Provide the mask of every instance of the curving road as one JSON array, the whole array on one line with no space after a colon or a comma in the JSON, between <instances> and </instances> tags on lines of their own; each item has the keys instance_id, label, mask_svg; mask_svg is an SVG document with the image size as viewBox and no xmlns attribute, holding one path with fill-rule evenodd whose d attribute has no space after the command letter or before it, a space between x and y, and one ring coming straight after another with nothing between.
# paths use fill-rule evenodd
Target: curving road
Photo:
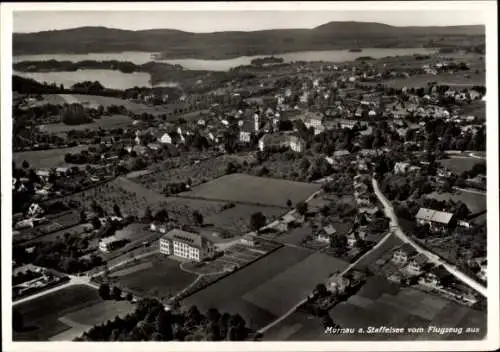
<instances>
[{"instance_id":1,"label":"curving road","mask_svg":"<svg viewBox=\"0 0 500 352\"><path fill-rule=\"evenodd\" d=\"M403 242L411 244L418 252L424 254L429 260L431 262L436 265L441 265L451 274L458 279L474 289L486 298L487 296L487 289L469 276L459 270L454 266L449 264L437 255L423 248L407 236L400 227L398 220L391 203L382 193L379 188L378 183L373 177L372 179L373 187L376 195L384 207L384 211L386 215L390 220L391 228L396 236L398 236Z\"/></svg>"}]
</instances>

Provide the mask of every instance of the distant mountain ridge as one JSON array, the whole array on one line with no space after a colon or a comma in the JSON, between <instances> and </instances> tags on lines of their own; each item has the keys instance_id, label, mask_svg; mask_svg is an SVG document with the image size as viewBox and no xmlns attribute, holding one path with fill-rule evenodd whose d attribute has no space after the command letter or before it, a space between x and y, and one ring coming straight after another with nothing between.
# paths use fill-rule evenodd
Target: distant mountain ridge
<instances>
[{"instance_id":1,"label":"distant mountain ridge","mask_svg":"<svg viewBox=\"0 0 500 352\"><path fill-rule=\"evenodd\" d=\"M194 33L171 29L155 29L134 31L102 27L87 27L31 33L13 33L13 55L34 54L79 53L133 51L160 52L167 58L211 58L216 59L250 55L276 54L294 51L348 49L354 47L392 47L447 46L460 45L463 41L479 44L484 43L485 25L430 27L399 27L373 22L352 22L330 22L311 29L272 29L246 32L242 31L235 31L204 33Z\"/></svg>"}]
</instances>

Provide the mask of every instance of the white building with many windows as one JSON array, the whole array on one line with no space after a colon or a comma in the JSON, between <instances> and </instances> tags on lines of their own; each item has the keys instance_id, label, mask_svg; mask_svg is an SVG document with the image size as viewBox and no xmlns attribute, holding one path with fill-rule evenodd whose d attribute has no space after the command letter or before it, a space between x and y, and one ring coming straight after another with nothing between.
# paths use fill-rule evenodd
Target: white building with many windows
<instances>
[{"instance_id":1,"label":"white building with many windows","mask_svg":"<svg viewBox=\"0 0 500 352\"><path fill-rule=\"evenodd\" d=\"M160 253L168 255L172 255L194 261L201 261L214 255L215 251L214 243L207 238L197 233L189 232L179 229L173 229L165 234L160 240Z\"/></svg>"}]
</instances>

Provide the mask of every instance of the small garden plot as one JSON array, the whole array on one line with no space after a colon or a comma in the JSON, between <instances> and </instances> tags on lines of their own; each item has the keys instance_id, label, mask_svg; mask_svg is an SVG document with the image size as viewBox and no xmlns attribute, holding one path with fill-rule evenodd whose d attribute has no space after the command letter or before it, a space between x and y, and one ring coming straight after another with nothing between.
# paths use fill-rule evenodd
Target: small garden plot
<instances>
[{"instance_id":1,"label":"small garden plot","mask_svg":"<svg viewBox=\"0 0 500 352\"><path fill-rule=\"evenodd\" d=\"M96 290L87 286L81 285L75 285L43 296L15 306L15 308L22 314L25 327L22 331L13 331L13 341L47 341L49 338L70 328L71 327L57 320L63 316L72 312L78 311L101 301L102 300L98 295Z\"/></svg>"},{"instance_id":2,"label":"small garden plot","mask_svg":"<svg viewBox=\"0 0 500 352\"><path fill-rule=\"evenodd\" d=\"M456 191L453 193L441 193L433 192L426 196L440 201L445 200L452 200L456 202L460 201L466 204L472 215L486 210L486 193L482 194L481 193L473 192Z\"/></svg>"},{"instance_id":3,"label":"small garden plot","mask_svg":"<svg viewBox=\"0 0 500 352\"><path fill-rule=\"evenodd\" d=\"M469 171L475 164L482 163L484 164L487 161L476 158L462 156L458 157L454 157L452 156L448 159L442 159L438 161L442 166L458 174L460 174L465 171Z\"/></svg>"},{"instance_id":4,"label":"small garden plot","mask_svg":"<svg viewBox=\"0 0 500 352\"><path fill-rule=\"evenodd\" d=\"M149 296L161 298L165 298L171 296L185 288L195 280L196 276L180 269L178 262L159 253L144 259L152 264L152 267L121 276L117 278L117 284L122 287L124 291L129 291L140 296Z\"/></svg>"},{"instance_id":5,"label":"small garden plot","mask_svg":"<svg viewBox=\"0 0 500 352\"><path fill-rule=\"evenodd\" d=\"M286 208L287 200L291 200L293 204L304 200L310 195L320 189L320 185L252 176L240 174L227 175L193 188L191 191L182 193L181 195L203 199L211 199L215 200L258 205L266 205Z\"/></svg>"}]
</instances>

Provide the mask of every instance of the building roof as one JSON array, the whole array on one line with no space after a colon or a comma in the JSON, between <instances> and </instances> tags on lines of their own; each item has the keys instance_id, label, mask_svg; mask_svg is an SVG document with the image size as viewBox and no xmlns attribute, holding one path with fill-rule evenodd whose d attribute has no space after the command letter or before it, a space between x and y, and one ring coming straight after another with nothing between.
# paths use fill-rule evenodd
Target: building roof
<instances>
[{"instance_id":1,"label":"building roof","mask_svg":"<svg viewBox=\"0 0 500 352\"><path fill-rule=\"evenodd\" d=\"M421 266L428 262L428 258L424 255L425 254L419 253L411 260L417 263L417 264Z\"/></svg>"},{"instance_id":2,"label":"building roof","mask_svg":"<svg viewBox=\"0 0 500 352\"><path fill-rule=\"evenodd\" d=\"M119 241L119 239L115 236L109 236L111 237L107 237L100 240L100 243L104 244L106 244L104 245L109 244Z\"/></svg>"},{"instance_id":3,"label":"building roof","mask_svg":"<svg viewBox=\"0 0 500 352\"><path fill-rule=\"evenodd\" d=\"M335 234L337 232L335 228L334 229L333 225L328 225L324 227L323 226L323 231L328 235L330 236Z\"/></svg>"},{"instance_id":4,"label":"building roof","mask_svg":"<svg viewBox=\"0 0 500 352\"><path fill-rule=\"evenodd\" d=\"M163 236L162 235L161 239L166 239L180 242L188 244L194 247L201 248L205 246L207 243L212 241L210 240L200 234L186 231L179 229L172 229Z\"/></svg>"},{"instance_id":5,"label":"building roof","mask_svg":"<svg viewBox=\"0 0 500 352\"><path fill-rule=\"evenodd\" d=\"M417 220L421 220L435 222L443 224L448 224L451 220L454 214L425 208L420 208L417 214L416 213L416 218Z\"/></svg>"},{"instance_id":6,"label":"building roof","mask_svg":"<svg viewBox=\"0 0 500 352\"><path fill-rule=\"evenodd\" d=\"M417 252L415 248L410 244L408 243L406 243L404 244L397 250L405 252L408 256L412 256L416 254Z\"/></svg>"}]
</instances>

